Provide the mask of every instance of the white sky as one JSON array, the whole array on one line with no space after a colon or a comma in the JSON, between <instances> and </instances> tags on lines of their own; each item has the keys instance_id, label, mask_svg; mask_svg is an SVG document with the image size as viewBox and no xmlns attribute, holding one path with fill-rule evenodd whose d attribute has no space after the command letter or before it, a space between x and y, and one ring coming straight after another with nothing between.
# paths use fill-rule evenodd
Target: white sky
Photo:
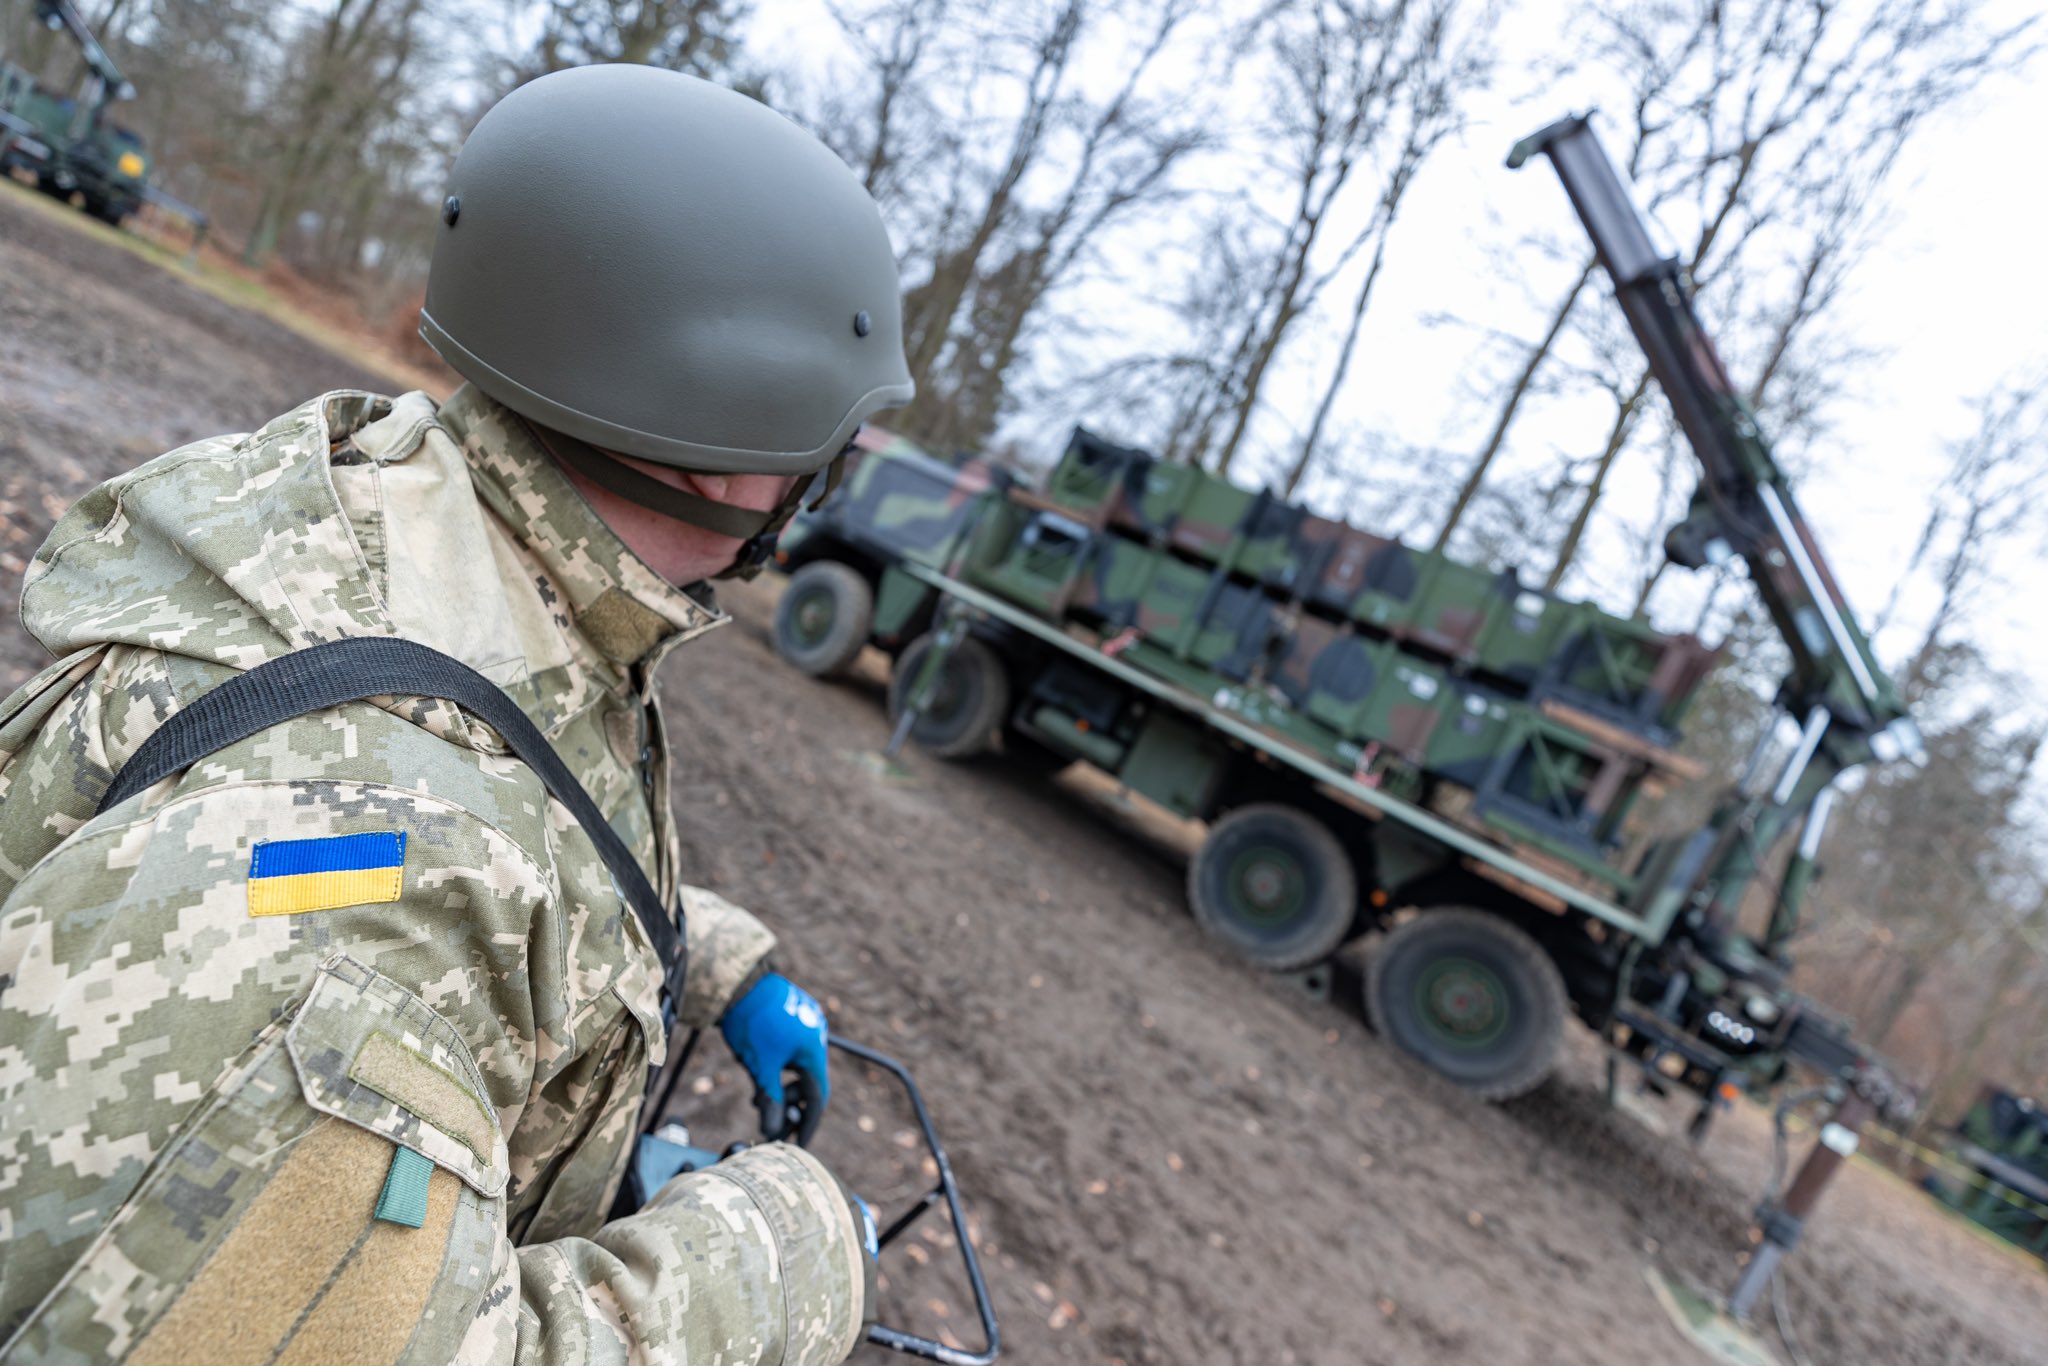
<instances>
[{"instance_id":1,"label":"white sky","mask_svg":"<svg viewBox=\"0 0 2048 1366\"><path fill-rule=\"evenodd\" d=\"M1868 620L1888 596L1927 510L1948 443L1973 427L1967 401L2048 361L2048 275L2041 252L2048 206L2040 139L2048 130L2048 83L2038 60L2027 78L2001 78L1921 130L1890 185L1890 227L1855 273L1836 314L1852 338L1880 354L1857 374L1839 377L1847 394L1799 489L1800 499L1856 609ZM1502 162L1512 142L1557 116L1599 104L1604 91L1590 87L1537 89L1533 72L1561 53L1564 9L1541 0L1510 6L1496 32L1500 62L1494 88L1470 99L1466 132L1434 154L1406 203L1336 422L1412 445L1442 444L1456 454L1445 483L1458 480L1491 412L1472 364L1476 341L1469 328L1426 323L1445 314L1533 336L1537 301L1554 298L1569 281L1569 268L1513 246L1533 226L1579 245L1578 225L1547 162L1509 173ZM1998 664L2048 679L2048 620L2035 595L2047 582L2041 545L2001 566L2005 583L1974 614L1971 631ZM768 0L757 13L751 50L765 66L825 72L844 55L839 33L817 0ZM1281 419L1304 425L1328 359L1335 351L1334 324L1293 343L1294 370L1270 390ZM1583 452L1601 438L1611 409L1552 429L1519 424L1511 441L1525 462L1553 447ZM1933 596L1908 590L1893 628L1877 641L1881 657L1893 663L1916 642ZM1019 427L1052 454L1066 427L1079 420L1117 426L1115 413L1030 412ZM1613 518L1597 519L1588 578L1567 584L1613 605L1618 578L1602 576L1600 533L1616 535ZM1615 510L1647 506L1652 472L1619 468L1609 498ZM1119 243L1113 257L1124 269L1142 268L1152 244L1139 232ZM2010 0L1991 6L1993 16L2013 23L2039 7ZM1105 311L1130 308L1112 284L1103 287ZM2032 713L2048 702L2046 685L2021 702ZM1603 275L1597 307L1614 307ZM1339 284L1332 295L1347 306L1351 285Z\"/></svg>"}]
</instances>

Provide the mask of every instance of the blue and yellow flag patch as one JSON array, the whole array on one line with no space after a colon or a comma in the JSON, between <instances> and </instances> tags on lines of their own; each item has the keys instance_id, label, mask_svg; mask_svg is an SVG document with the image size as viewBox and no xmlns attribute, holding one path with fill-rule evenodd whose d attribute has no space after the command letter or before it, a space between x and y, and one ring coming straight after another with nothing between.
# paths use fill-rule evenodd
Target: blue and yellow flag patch
<instances>
[{"instance_id":1,"label":"blue and yellow flag patch","mask_svg":"<svg viewBox=\"0 0 2048 1366\"><path fill-rule=\"evenodd\" d=\"M375 832L322 838L258 842L253 849L248 884L249 915L272 916L399 900L402 890L405 832Z\"/></svg>"}]
</instances>

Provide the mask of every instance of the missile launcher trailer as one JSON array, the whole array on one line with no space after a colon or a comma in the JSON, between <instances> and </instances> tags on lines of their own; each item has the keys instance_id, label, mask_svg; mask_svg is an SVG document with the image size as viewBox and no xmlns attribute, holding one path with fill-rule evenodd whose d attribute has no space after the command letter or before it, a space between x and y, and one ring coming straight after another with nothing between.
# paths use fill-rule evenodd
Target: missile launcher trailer
<instances>
[{"instance_id":1,"label":"missile launcher trailer","mask_svg":"<svg viewBox=\"0 0 2048 1366\"><path fill-rule=\"evenodd\" d=\"M1254 964L1327 978L1330 955L1360 933L1381 932L1365 969L1365 1009L1383 1036L1483 1097L1522 1094L1546 1075L1570 1010L1660 1086L1678 1084L1701 1096L1695 1136L1732 1088L1769 1086L1795 1061L1820 1071L1868 1114L1896 1105L1902 1093L1838 1023L1788 989L1786 957L1837 775L1857 763L1914 751L1912 724L1850 615L1764 441L1699 326L1678 264L1657 255L1585 121L1565 120L1515 150L1551 154L1704 471L1692 513L1666 544L1680 565L1742 559L1793 654L1781 718L1706 823L1678 824L1666 799L1705 776L1674 749L1687 707L1716 658L1698 643L1325 518L1275 497L1078 432L1041 492L976 462L955 467L871 432L842 504L792 522L777 556L794 573L776 622L782 651L817 674L845 664L865 639L897 656L890 705L921 746L954 757L991 745L1044 768L1081 760L1209 831L1189 864L1189 902L1199 924ZM1801 834L1760 937L1739 932L1735 915L1773 843L1796 826Z\"/></svg>"},{"instance_id":2,"label":"missile launcher trailer","mask_svg":"<svg viewBox=\"0 0 2048 1366\"><path fill-rule=\"evenodd\" d=\"M1124 661L1198 693L1222 682L1264 692L1273 707L1268 723L1289 741L1381 789L1418 799L1436 782L1470 794L1469 816L1602 879L1638 795L1692 771L1670 748L1685 707L1715 658L1692 637L1675 637L1521 585L1513 571L1493 573L1315 516L1305 509L1077 432L1041 497L1015 490L982 518L960 564L961 579L1048 619L1118 638Z\"/></svg>"}]
</instances>

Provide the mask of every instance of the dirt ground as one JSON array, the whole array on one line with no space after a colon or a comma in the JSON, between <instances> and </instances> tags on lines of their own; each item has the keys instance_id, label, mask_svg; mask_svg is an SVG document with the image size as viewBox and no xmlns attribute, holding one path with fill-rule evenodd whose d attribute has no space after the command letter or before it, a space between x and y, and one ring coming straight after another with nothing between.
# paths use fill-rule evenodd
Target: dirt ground
<instances>
[{"instance_id":1,"label":"dirt ground","mask_svg":"<svg viewBox=\"0 0 2048 1366\"><path fill-rule=\"evenodd\" d=\"M1522 1102L1483 1106L1392 1055L1342 1003L1319 1003L1229 961L1198 938L1182 906L1180 856L1171 839L1075 776L1035 781L995 760L952 766L912 753L908 781L881 781L859 758L884 740L879 656L848 683L813 683L781 665L765 642L774 584L728 592L738 622L685 651L665 679L680 750L676 797L693 877L759 912L782 933L789 970L826 998L837 1030L904 1058L916 1073L952 1153L1014 1362L1685 1362L1692 1353L1659 1312L1644 1273L1653 1267L1711 1288L1729 1287L1768 1160L1768 1122L1749 1110L1724 1120L1703 1154L1651 1131L1684 1113L1619 1114L1601 1105L1598 1049L1578 1030L1561 1074ZM185 439L250 426L327 387L377 384L370 374L0 194L0 689L10 688L44 661L13 619L17 577L54 516L87 485ZM1818 1363L2039 1362L2048 1358L2048 1283L2039 1266L1983 1239L1887 1174L1852 1166L1786 1269L1786 1310L1804 1356ZM843 1063L820 1151L889 1214L924 1189L906 1111L878 1081ZM938 1219L886 1256L886 1321L976 1343L972 1310ZM702 1142L740 1136L738 1072L715 1040L702 1049L684 1108Z\"/></svg>"}]
</instances>

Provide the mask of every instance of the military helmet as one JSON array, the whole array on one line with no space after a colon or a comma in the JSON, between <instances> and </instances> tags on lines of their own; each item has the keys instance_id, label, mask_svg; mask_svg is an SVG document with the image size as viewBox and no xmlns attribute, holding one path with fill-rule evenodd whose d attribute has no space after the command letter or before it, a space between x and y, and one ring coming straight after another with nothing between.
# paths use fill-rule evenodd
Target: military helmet
<instances>
[{"instance_id":1,"label":"military helmet","mask_svg":"<svg viewBox=\"0 0 2048 1366\"><path fill-rule=\"evenodd\" d=\"M450 178L430 267L420 334L458 374L532 423L605 450L699 472L807 475L833 464L863 420L914 395L903 352L899 287L893 251L877 207L848 168L815 137L755 100L692 76L645 66L603 65L550 73L512 92L486 114L459 151Z\"/></svg>"}]
</instances>

